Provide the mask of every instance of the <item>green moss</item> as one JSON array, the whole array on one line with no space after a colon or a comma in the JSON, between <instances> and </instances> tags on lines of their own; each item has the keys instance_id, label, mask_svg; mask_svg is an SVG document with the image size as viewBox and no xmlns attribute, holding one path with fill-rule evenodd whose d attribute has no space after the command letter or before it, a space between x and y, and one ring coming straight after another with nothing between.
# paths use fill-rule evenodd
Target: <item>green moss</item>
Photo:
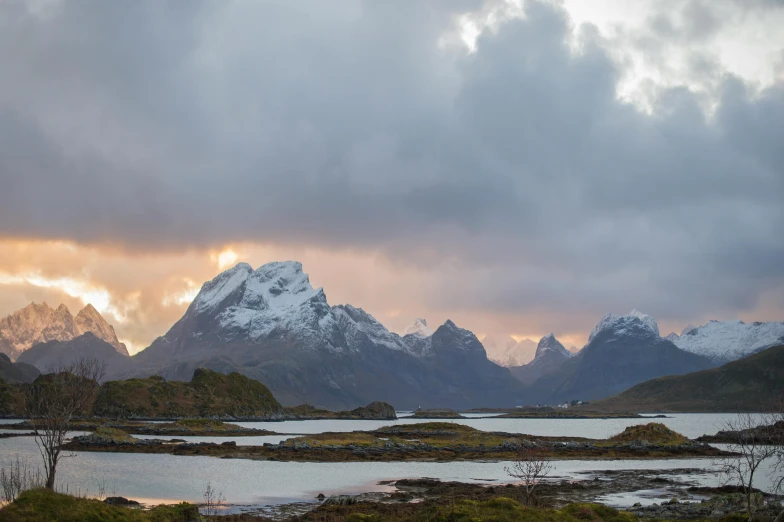
<instances>
[{"instance_id":1,"label":"green moss","mask_svg":"<svg viewBox=\"0 0 784 522\"><path fill-rule=\"evenodd\" d=\"M125 432L119 429L105 426L98 426L94 432L94 435L102 438L107 440L125 442L133 442L135 439Z\"/></svg>"},{"instance_id":2,"label":"green moss","mask_svg":"<svg viewBox=\"0 0 784 522\"><path fill-rule=\"evenodd\" d=\"M204 369L197 369L191 382L167 381L159 376L106 382L101 388L92 410L94 416L117 418L233 417L238 418L260 418L281 412L282 408L268 388L261 383L235 372L228 375Z\"/></svg>"},{"instance_id":3,"label":"green moss","mask_svg":"<svg viewBox=\"0 0 784 522\"><path fill-rule=\"evenodd\" d=\"M690 442L688 438L670 429L661 423L649 423L642 425L637 425L628 427L621 433L609 438L609 441L615 443L629 443L637 441L646 441L650 444L661 445L682 445Z\"/></svg>"},{"instance_id":4,"label":"green moss","mask_svg":"<svg viewBox=\"0 0 784 522\"><path fill-rule=\"evenodd\" d=\"M163 431L164 430L190 432L194 434L233 431L231 432L243 430L240 426L213 419L181 419L173 422L163 423L158 423L151 426Z\"/></svg>"},{"instance_id":5,"label":"green moss","mask_svg":"<svg viewBox=\"0 0 784 522\"><path fill-rule=\"evenodd\" d=\"M198 509L195 505L184 503L173 506L159 506L148 511L119 506L111 506L97 500L79 498L42 489L28 491L21 494L18 499L0 510L0 522L102 522L106 521L117 522L185 522L199 519Z\"/></svg>"}]
</instances>

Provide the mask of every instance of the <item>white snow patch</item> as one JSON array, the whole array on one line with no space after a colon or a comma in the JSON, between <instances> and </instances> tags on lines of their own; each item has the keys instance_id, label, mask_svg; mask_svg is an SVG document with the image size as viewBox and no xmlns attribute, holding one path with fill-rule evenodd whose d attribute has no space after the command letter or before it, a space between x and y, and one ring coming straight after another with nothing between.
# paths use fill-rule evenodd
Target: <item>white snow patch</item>
<instances>
[{"instance_id":1,"label":"white snow patch","mask_svg":"<svg viewBox=\"0 0 784 522\"><path fill-rule=\"evenodd\" d=\"M726 362L738 359L755 352L784 342L784 322L745 323L738 320L728 321L711 321L700 327L692 328L673 341L680 348L686 351L705 356L717 361Z\"/></svg>"}]
</instances>

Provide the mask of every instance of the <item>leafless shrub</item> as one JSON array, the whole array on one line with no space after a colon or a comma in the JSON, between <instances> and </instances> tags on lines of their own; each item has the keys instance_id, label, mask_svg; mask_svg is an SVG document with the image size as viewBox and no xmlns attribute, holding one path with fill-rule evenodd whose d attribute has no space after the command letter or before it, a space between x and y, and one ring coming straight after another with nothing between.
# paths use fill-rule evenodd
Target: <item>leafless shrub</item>
<instances>
[{"instance_id":1,"label":"leafless shrub","mask_svg":"<svg viewBox=\"0 0 784 522\"><path fill-rule=\"evenodd\" d=\"M545 456L540 449L532 446L523 448L520 450L516 459L511 465L504 468L508 475L521 481L524 488L524 503L529 506L535 504L534 490L541 481L554 470L554 466L549 458Z\"/></svg>"},{"instance_id":2,"label":"leafless shrub","mask_svg":"<svg viewBox=\"0 0 784 522\"><path fill-rule=\"evenodd\" d=\"M44 483L43 477L39 467L33 469L27 465L26 461L22 462L17 455L16 459L7 467L0 468L0 499L4 503L13 502L23 491L42 487Z\"/></svg>"},{"instance_id":3,"label":"leafless shrub","mask_svg":"<svg viewBox=\"0 0 784 522\"><path fill-rule=\"evenodd\" d=\"M50 489L54 489L56 468L61 456L61 449L71 420L77 416L86 413L86 409L98 388L105 371L105 365L94 359L80 359L75 362L51 368L49 373L41 376L32 384L28 386L25 392L25 416L32 426L38 448L44 462L45 486Z\"/></svg>"},{"instance_id":4,"label":"leafless shrub","mask_svg":"<svg viewBox=\"0 0 784 522\"><path fill-rule=\"evenodd\" d=\"M224 505L226 500L222 492L212 487L211 482L208 482L203 493L205 515L210 516L216 516Z\"/></svg>"}]
</instances>

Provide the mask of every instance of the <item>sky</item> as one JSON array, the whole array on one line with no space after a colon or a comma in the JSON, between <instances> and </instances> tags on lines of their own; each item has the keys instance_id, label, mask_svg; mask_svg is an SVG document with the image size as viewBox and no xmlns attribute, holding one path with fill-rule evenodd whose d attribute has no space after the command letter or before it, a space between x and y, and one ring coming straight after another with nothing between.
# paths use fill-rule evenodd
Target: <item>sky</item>
<instances>
[{"instance_id":1,"label":"sky","mask_svg":"<svg viewBox=\"0 0 784 522\"><path fill-rule=\"evenodd\" d=\"M715 319L784 320L784 14L783 0L528 0L338 1L196 0L122 2L42 0L1 0L0 19L0 316L34 302L65 303L74 313L88 301L107 317L133 352L142 349L179 319L201 284L237 262L301 261L314 286L323 286L330 303L360 306L396 332L419 316L435 326L449 319L477 333L534 338L553 332L567 345L582 346L592 326L607 312L620 313L636 308L656 317L663 333Z\"/></svg>"}]
</instances>

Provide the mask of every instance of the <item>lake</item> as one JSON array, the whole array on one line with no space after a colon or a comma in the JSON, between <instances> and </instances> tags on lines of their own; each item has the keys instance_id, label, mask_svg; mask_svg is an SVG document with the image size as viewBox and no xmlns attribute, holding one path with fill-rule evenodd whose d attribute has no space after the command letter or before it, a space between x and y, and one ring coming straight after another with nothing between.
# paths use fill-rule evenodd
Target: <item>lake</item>
<instances>
[{"instance_id":1,"label":"lake","mask_svg":"<svg viewBox=\"0 0 784 522\"><path fill-rule=\"evenodd\" d=\"M58 470L58 484L71 490L95 495L100 484L105 484L107 493L120 495L151 503L180 500L199 501L207 481L224 493L228 502L234 504L263 505L312 500L318 494L356 493L387 490L388 486L378 485L379 481L407 478L428 477L466 482L509 481L504 470L505 462L459 462L437 463L427 462L317 463L257 461L190 456L76 452L73 457L63 459ZM502 431L540 435L571 435L596 438L604 438L619 432L627 426L649 422L649 419L589 419L583 420L471 418L446 421L464 424L487 431ZM670 460L557 461L555 474L562 477L582 477L579 472L612 469L662 469L689 468L714 469L711 459ZM328 431L371 430L385 425L426 422L418 419L400 419L396 421L356 421L334 420L239 423L240 425L290 433L320 433ZM715 432L722 422L734 416L721 414L678 414L666 419L655 419L690 437ZM40 458L34 440L29 437L0 439L0 465L6 464L17 456L36 466ZM176 437L197 441L213 441L236 440L238 444L275 443L285 437L266 436L262 437ZM697 475L694 479L704 485L717 485L719 479L710 473ZM625 505L627 499L607 499L610 503Z\"/></svg>"}]
</instances>

